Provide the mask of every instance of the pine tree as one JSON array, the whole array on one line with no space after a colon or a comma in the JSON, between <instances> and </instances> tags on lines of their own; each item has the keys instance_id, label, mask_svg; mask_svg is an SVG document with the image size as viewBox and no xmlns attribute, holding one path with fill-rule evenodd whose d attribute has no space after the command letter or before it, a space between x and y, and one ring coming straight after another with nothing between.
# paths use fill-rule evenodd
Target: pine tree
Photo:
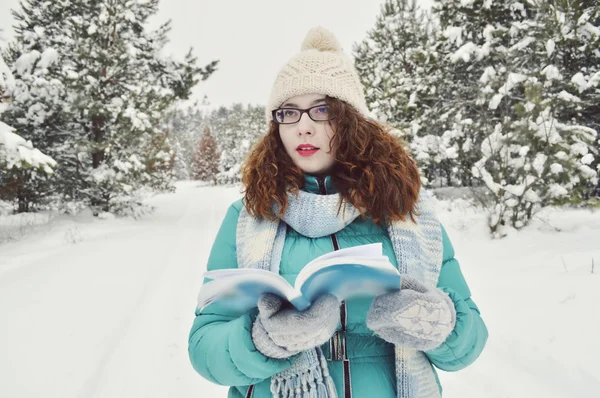
<instances>
[{"instance_id":1,"label":"pine tree","mask_svg":"<svg viewBox=\"0 0 600 398\"><path fill-rule=\"evenodd\" d=\"M432 11L438 26L424 29L423 16L407 1L387 0L375 28L355 50L359 72L366 87L370 107L382 118L396 125L410 141L413 152L429 183L483 187L473 190L488 210L490 229L497 237L505 234L504 225L520 229L544 206L581 201L589 195L589 184L597 184L597 173L598 57L598 5L590 1L564 1L436 0Z\"/></svg>"},{"instance_id":2,"label":"pine tree","mask_svg":"<svg viewBox=\"0 0 600 398\"><path fill-rule=\"evenodd\" d=\"M193 171L191 166L193 163L194 154L199 144L202 133L207 125L202 111L196 105L183 109L173 109L166 117L165 123L171 135L173 142L173 148L175 153L173 170L176 180L187 180L192 178Z\"/></svg>"},{"instance_id":3,"label":"pine tree","mask_svg":"<svg viewBox=\"0 0 600 398\"><path fill-rule=\"evenodd\" d=\"M198 180L209 181L216 183L216 179L219 168L220 155L218 151L216 141L212 135L209 127L206 127L196 151L195 151L193 159L192 170L194 179Z\"/></svg>"},{"instance_id":4,"label":"pine tree","mask_svg":"<svg viewBox=\"0 0 600 398\"><path fill-rule=\"evenodd\" d=\"M435 0L433 11L440 24L440 33L437 47L443 61L440 65L441 81L445 82L440 88L441 99L436 110L444 129L442 150L456 158L456 172L461 186L473 186L479 182L473 181L472 167L481 156L481 146L486 137L494 131L496 123L504 117L500 109L495 112L490 109L485 99L490 89L487 84L488 74L495 71L499 73L510 73L510 68L505 64L510 61L505 52L514 44L512 34L515 29L524 24L533 16L531 4L513 0L506 1L492 0Z\"/></svg>"},{"instance_id":5,"label":"pine tree","mask_svg":"<svg viewBox=\"0 0 600 398\"><path fill-rule=\"evenodd\" d=\"M239 183L241 179L241 166L249 154L253 145L267 130L267 126L264 116L264 106L255 106L249 105L245 107L241 104L235 104L230 108L223 107L211 113L208 118L207 123L211 128L215 135L221 155L219 169L218 182L221 184L232 184Z\"/></svg>"},{"instance_id":6,"label":"pine tree","mask_svg":"<svg viewBox=\"0 0 600 398\"><path fill-rule=\"evenodd\" d=\"M425 177L426 182L434 182L441 169L448 168L448 163L438 150L443 132L435 110L438 103L443 100L437 90L444 82L440 81L438 66L440 59L433 39L437 30L429 14L419 9L415 0L387 0L382 6L374 28L370 31L362 42L354 46L355 64L362 82L365 87L367 104L379 119L394 127L399 135L410 144L414 156Z\"/></svg>"},{"instance_id":7,"label":"pine tree","mask_svg":"<svg viewBox=\"0 0 600 398\"><path fill-rule=\"evenodd\" d=\"M53 176L56 163L53 159L34 147L31 141L27 141L17 134L15 129L2 121L2 114L10 105L10 97L4 97L4 92L15 89L15 79L0 53L0 199L5 200L16 201L18 212L29 211L32 204L39 201L39 196L44 194L43 188L47 187ZM25 54L30 58L36 54Z\"/></svg>"},{"instance_id":8,"label":"pine tree","mask_svg":"<svg viewBox=\"0 0 600 398\"><path fill-rule=\"evenodd\" d=\"M216 179L218 184L238 184L241 180L241 166L248 156L253 146L267 130L264 106L234 104L229 107L221 107L209 112L205 112L196 107L172 112L166 122L173 133L173 138L178 149L176 156L175 167L181 170L186 162L189 166L194 163L203 133L208 128L216 143L219 155L218 172ZM189 175L193 175L192 169Z\"/></svg>"},{"instance_id":9,"label":"pine tree","mask_svg":"<svg viewBox=\"0 0 600 398\"><path fill-rule=\"evenodd\" d=\"M519 22L513 22L508 30L497 26L490 33L490 49L504 53L503 61L495 65L487 65L481 77L477 105L487 105L489 110L483 124L480 159L472 166L473 175L484 182L491 200L483 200L490 214L489 223L492 234L502 236L507 225L521 229L542 207L581 200L588 183L597 183L596 172L589 166L595 159L593 143L597 132L585 125L580 113L582 100L576 94L572 75L562 63L566 54L573 54L576 48L584 48L586 43L580 42L573 47L559 37L565 35L576 41L582 37L575 30L578 18L558 18L562 21L556 25L557 7L541 2L528 11L516 2L508 5L512 10L527 18ZM565 2L569 8L577 2Z\"/></svg>"},{"instance_id":10,"label":"pine tree","mask_svg":"<svg viewBox=\"0 0 600 398\"><path fill-rule=\"evenodd\" d=\"M161 128L161 121L166 110L178 100L188 98L191 89L199 80L208 78L215 69L216 61L203 68L196 67L196 60L190 51L183 62L161 58L160 52L167 40L170 27L168 22L150 33L145 27L149 18L157 12L158 0L142 1L99 1L81 0L40 3L34 0L23 0L20 11L14 14L17 21L16 34L15 59L23 53L41 48L61 48L54 67L47 68L46 80L60 84L56 111L36 116L44 126L49 126L47 131L41 130L27 113L27 101L15 98L13 120L22 120L18 129L30 136L39 136L49 151L61 154L58 160L60 172L58 190L66 200L75 200L91 206L97 211L124 211L137 205L137 193L145 189L167 189L171 178L172 144ZM23 81L23 85L31 91L36 82Z\"/></svg>"},{"instance_id":11,"label":"pine tree","mask_svg":"<svg viewBox=\"0 0 600 398\"><path fill-rule=\"evenodd\" d=\"M583 0L562 0L550 3L540 2L540 7L545 11L540 15L544 18L540 23L538 36L544 40L538 51L542 58L546 57L548 65L545 74L548 78L545 87L557 111L557 119L563 123L583 125L597 132L596 138L600 138L600 5L597 1ZM600 183L594 184L590 187L580 186L577 199L585 199L591 196L600 197ZM587 166L600 173L600 140L596 139L590 152L594 154L594 160ZM559 71L559 76L551 75L555 70Z\"/></svg>"}]
</instances>

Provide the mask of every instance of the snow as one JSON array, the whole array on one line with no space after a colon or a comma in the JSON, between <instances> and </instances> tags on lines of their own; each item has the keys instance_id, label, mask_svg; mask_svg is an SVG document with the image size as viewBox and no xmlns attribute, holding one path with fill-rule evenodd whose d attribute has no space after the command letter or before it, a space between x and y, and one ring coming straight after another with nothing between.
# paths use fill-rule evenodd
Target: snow
<instances>
[{"instance_id":1,"label":"snow","mask_svg":"<svg viewBox=\"0 0 600 398\"><path fill-rule=\"evenodd\" d=\"M524 17L527 15L523 4L518 2L515 2L510 5L510 9L514 12L516 13L517 11L520 12L521 16Z\"/></svg>"},{"instance_id":2,"label":"snow","mask_svg":"<svg viewBox=\"0 0 600 398\"><path fill-rule=\"evenodd\" d=\"M554 51L555 47L555 43L554 40L550 39L549 39L546 44L547 56L550 57Z\"/></svg>"},{"instance_id":3,"label":"snow","mask_svg":"<svg viewBox=\"0 0 600 398\"><path fill-rule=\"evenodd\" d=\"M562 165L558 163L553 163L550 167L552 173L555 174L560 174L564 169Z\"/></svg>"},{"instance_id":4,"label":"snow","mask_svg":"<svg viewBox=\"0 0 600 398\"><path fill-rule=\"evenodd\" d=\"M444 30L443 35L449 39L450 41L454 41L456 45L461 45L462 43L462 27L449 26Z\"/></svg>"},{"instance_id":5,"label":"snow","mask_svg":"<svg viewBox=\"0 0 600 398\"><path fill-rule=\"evenodd\" d=\"M10 88L14 87L15 82L9 67L6 64L2 56L0 56L0 88Z\"/></svg>"},{"instance_id":6,"label":"snow","mask_svg":"<svg viewBox=\"0 0 600 398\"><path fill-rule=\"evenodd\" d=\"M585 78L581 72L577 72L571 79L571 82L577 85L578 88L580 93L584 92L588 87L588 83L585 79Z\"/></svg>"},{"instance_id":7,"label":"snow","mask_svg":"<svg viewBox=\"0 0 600 398\"><path fill-rule=\"evenodd\" d=\"M483 36L487 42L491 42L493 39L493 34L496 30L496 29L493 25L487 24L483 31Z\"/></svg>"},{"instance_id":8,"label":"snow","mask_svg":"<svg viewBox=\"0 0 600 398\"><path fill-rule=\"evenodd\" d=\"M176 194L156 196L146 202L156 207L156 213L136 221L108 216L98 220L86 212L78 216L54 218L51 224L31 225L32 231L16 241L0 245L0 311L3 315L3 326L0 330L0 370L3 395L14 397L164 398L211 397L226 396L226 388L209 383L194 372L187 358L187 337L193 318L196 296L212 242L228 205L239 197L239 188L201 187L194 183L178 183ZM600 386L600 367L596 359L600 354L595 315L600 296L600 248L596 242L600 229L600 213L581 210L552 209L537 217L529 228L500 240L488 239L486 218L465 199L437 201L436 208L452 240L463 271L490 332L489 342L478 362L458 373L440 373L445 398L504 397L595 397ZM0 217L1 229L11 217ZM593 258L596 264L595 275L590 271Z\"/></svg>"},{"instance_id":9,"label":"snow","mask_svg":"<svg viewBox=\"0 0 600 398\"><path fill-rule=\"evenodd\" d=\"M507 80L507 82L499 89L499 93L506 95L518 84L526 80L528 77L527 75L516 73L509 73Z\"/></svg>"},{"instance_id":10,"label":"snow","mask_svg":"<svg viewBox=\"0 0 600 398\"><path fill-rule=\"evenodd\" d=\"M556 96L559 98L564 101L569 102L575 102L573 103L581 102L581 100L580 98L569 93L564 90L563 90Z\"/></svg>"},{"instance_id":11,"label":"snow","mask_svg":"<svg viewBox=\"0 0 600 398\"><path fill-rule=\"evenodd\" d=\"M484 71L484 72L480 78L480 82L484 84L487 84L492 78L496 76L496 71L493 66L487 66Z\"/></svg>"},{"instance_id":12,"label":"snow","mask_svg":"<svg viewBox=\"0 0 600 398\"><path fill-rule=\"evenodd\" d=\"M123 114L130 119L132 124L135 129L141 130L152 127L149 119L148 115L132 107L128 107Z\"/></svg>"},{"instance_id":13,"label":"snow","mask_svg":"<svg viewBox=\"0 0 600 398\"><path fill-rule=\"evenodd\" d=\"M78 73L72 70L68 70L66 73L66 77L69 79L74 80L79 78L79 77Z\"/></svg>"},{"instance_id":14,"label":"snow","mask_svg":"<svg viewBox=\"0 0 600 398\"><path fill-rule=\"evenodd\" d=\"M510 48L510 51L519 50L519 51L524 49L528 47L531 43L535 42L536 40L534 37L528 36Z\"/></svg>"},{"instance_id":15,"label":"snow","mask_svg":"<svg viewBox=\"0 0 600 398\"><path fill-rule=\"evenodd\" d=\"M562 75L561 75L559 70L556 66L552 65L547 65L541 72L546 78L548 80L562 80Z\"/></svg>"},{"instance_id":16,"label":"snow","mask_svg":"<svg viewBox=\"0 0 600 398\"><path fill-rule=\"evenodd\" d=\"M538 174L538 176L541 176L543 172L544 166L548 158L548 156L542 153L538 153L535 157L533 163L533 168L535 169Z\"/></svg>"},{"instance_id":17,"label":"snow","mask_svg":"<svg viewBox=\"0 0 600 398\"><path fill-rule=\"evenodd\" d=\"M36 50L32 50L32 51L24 54L19 57L15 62L15 67L17 74L22 76L31 72L36 61L41 58L41 54Z\"/></svg>"},{"instance_id":18,"label":"snow","mask_svg":"<svg viewBox=\"0 0 600 398\"><path fill-rule=\"evenodd\" d=\"M581 158L581 163L588 165L591 164L594 160L594 158L593 154L589 153L585 155Z\"/></svg>"},{"instance_id":19,"label":"snow","mask_svg":"<svg viewBox=\"0 0 600 398\"><path fill-rule=\"evenodd\" d=\"M593 38L599 38L600 36L600 28L597 27L589 23L586 23L586 24L582 26L582 29L587 33L588 37Z\"/></svg>"},{"instance_id":20,"label":"snow","mask_svg":"<svg viewBox=\"0 0 600 398\"><path fill-rule=\"evenodd\" d=\"M589 88L597 86L599 83L600 85L600 71L598 72L597 72L593 75L592 75L587 83L587 87Z\"/></svg>"},{"instance_id":21,"label":"snow","mask_svg":"<svg viewBox=\"0 0 600 398\"><path fill-rule=\"evenodd\" d=\"M493 110L493 109L497 109L501 101L504 96L503 94L495 94L490 101L488 107Z\"/></svg>"},{"instance_id":22,"label":"snow","mask_svg":"<svg viewBox=\"0 0 600 398\"><path fill-rule=\"evenodd\" d=\"M479 49L477 45L469 41L459 48L457 51L450 55L451 61L455 63L462 59L465 62L469 62L470 58L471 58L471 54L475 53Z\"/></svg>"},{"instance_id":23,"label":"snow","mask_svg":"<svg viewBox=\"0 0 600 398\"><path fill-rule=\"evenodd\" d=\"M409 98L409 101L407 105L408 108L412 108L417 106L416 102L417 100L417 92L415 91L413 92L412 92Z\"/></svg>"},{"instance_id":24,"label":"snow","mask_svg":"<svg viewBox=\"0 0 600 398\"><path fill-rule=\"evenodd\" d=\"M52 174L53 172L52 168L56 167L56 162L50 157L33 147L31 141L27 141L18 135L14 133L15 129L0 121L0 160L7 162L7 170L15 166L19 167L23 163L30 165L35 168L42 169L45 173Z\"/></svg>"},{"instance_id":25,"label":"snow","mask_svg":"<svg viewBox=\"0 0 600 398\"><path fill-rule=\"evenodd\" d=\"M488 105L489 109L497 109L504 96L509 94L512 89L518 84L526 80L527 80L528 76L522 74L516 73L509 73L506 83L498 89L498 93L493 96ZM483 78L488 76L484 74Z\"/></svg>"},{"instance_id":26,"label":"snow","mask_svg":"<svg viewBox=\"0 0 600 398\"><path fill-rule=\"evenodd\" d=\"M549 186L550 195L552 198L556 198L566 196L568 195L568 191L562 186L560 184L554 183Z\"/></svg>"},{"instance_id":27,"label":"snow","mask_svg":"<svg viewBox=\"0 0 600 398\"><path fill-rule=\"evenodd\" d=\"M59 55L57 51L56 50L52 48L48 48L42 53L38 66L42 68L47 68L53 64L58 60Z\"/></svg>"},{"instance_id":28,"label":"snow","mask_svg":"<svg viewBox=\"0 0 600 398\"><path fill-rule=\"evenodd\" d=\"M582 164L577 168L582 175L586 178L590 179L595 185L597 182L597 174L593 169L586 165L587 164ZM586 159L585 155L581 160L582 163L584 163L584 159L585 161Z\"/></svg>"}]
</instances>

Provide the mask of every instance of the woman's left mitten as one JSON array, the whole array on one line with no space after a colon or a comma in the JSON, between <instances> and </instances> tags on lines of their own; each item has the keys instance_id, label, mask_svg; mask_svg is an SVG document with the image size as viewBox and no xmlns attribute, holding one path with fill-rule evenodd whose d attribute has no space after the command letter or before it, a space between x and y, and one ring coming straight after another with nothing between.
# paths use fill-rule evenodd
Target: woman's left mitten
<instances>
[{"instance_id":1,"label":"woman's left mitten","mask_svg":"<svg viewBox=\"0 0 600 398\"><path fill-rule=\"evenodd\" d=\"M373 302L367 315L367 327L373 331L383 339L391 343L410 347L422 351L427 351L435 348L442 344L453 330L456 322L456 311L453 303L449 296L440 289L428 287L413 278L403 275L401 291L385 294L377 297Z\"/></svg>"}]
</instances>

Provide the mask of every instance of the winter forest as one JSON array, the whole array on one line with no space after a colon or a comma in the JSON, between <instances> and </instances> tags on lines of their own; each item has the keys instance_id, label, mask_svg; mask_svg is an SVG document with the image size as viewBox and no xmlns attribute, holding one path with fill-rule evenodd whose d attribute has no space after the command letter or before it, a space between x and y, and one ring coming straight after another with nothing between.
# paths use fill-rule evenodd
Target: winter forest
<instances>
[{"instance_id":1,"label":"winter forest","mask_svg":"<svg viewBox=\"0 0 600 398\"><path fill-rule=\"evenodd\" d=\"M594 1L437 1L431 10L421 10L415 2L401 0L385 2L375 25L352 49L373 117L393 127L418 162L426 187L467 187L488 214L490 233L501 237L503 225L521 229L542 208L555 205L596 206L600 195L598 152L600 80L600 22L599 7ZM49 208L72 213L87 207L96 213L139 214L144 194L172 190L174 181L194 179L217 184L239 183L240 167L255 141L265 132L264 107L240 104L210 110L200 105L178 106L179 101L188 98L192 87L209 78L218 68L218 60L199 66L192 51L184 60L160 59L159 52L168 39L169 23L152 32L143 26L156 9L158 2L60 2L55 4L24 1L16 12L15 40L5 45L0 66L2 93L2 160L0 198L7 211L34 212Z\"/></svg>"},{"instance_id":2,"label":"winter forest","mask_svg":"<svg viewBox=\"0 0 600 398\"><path fill-rule=\"evenodd\" d=\"M429 8L415 0L379 0L379 11L372 26L346 51L352 55L364 88L371 117L385 124L417 161L424 186L432 191L446 220L456 227L457 245L467 264L485 258L486 268L464 272L479 284L481 313L489 317L491 353L479 368L448 387L449 397L598 397L600 368L589 353L600 354L592 313L599 299L600 174L600 3L596 0L432 0ZM22 308L44 308L45 302L23 293L38 278L41 287L54 277L25 275L25 267L69 245L81 251L64 252L49 263L67 267L66 257L80 259L63 284L81 284L75 275L83 264L94 264L81 244L97 240L98 262L106 274L97 274L100 287L106 275L120 273L123 258L133 265L122 281L128 292L140 290L134 301L120 308L125 292L115 288L114 298L93 298L72 308L88 322L97 322L92 313L107 299L113 315L100 315L100 324L118 316L121 327L100 326L104 337L93 347L94 367L71 370L86 383L49 396L115 397L203 396L197 388L212 388L207 396L225 396L225 390L205 386L196 381L147 382L143 375L169 374L174 380L187 363L166 368L182 340L163 347L164 366L152 364L130 323L142 329L155 309L167 317L175 306L188 317L199 282L197 269L178 275L159 267L206 255L226 208L239 194L242 165L258 140L267 132L264 97L254 102L212 106L209 98L199 102L191 97L194 89L200 90L226 66L218 59L207 60L194 48L181 58L163 55L172 27L168 20L155 29L148 23L158 12L160 0L21 0L12 11L14 26L0 26L0 301L21 300ZM0 396L37 397L35 388L17 389L29 372L14 370L12 385L1 373L38 359L34 353L11 351L17 360L0 362ZM190 319L177 317L175 331L152 329L152 339L185 338ZM0 353L15 339L37 339L41 336L8 329L0 334ZM145 237L119 241L114 254L99 246L108 236L127 237L136 232ZM149 296L136 285L139 278L163 295ZM134 368L133 358L149 359L129 379L123 374ZM57 347L68 343L71 333L55 333ZM151 246L171 248L169 254L145 252ZM516 293L500 303L508 282ZM500 387L497 377L516 381L513 387ZM188 292L186 298L172 298L176 286ZM558 327L543 313L565 317ZM470 377L479 381L466 394L464 385ZM549 303L542 298L550 292L562 292ZM510 275L528 274L513 286ZM535 303L520 314L522 300ZM205 213L190 209L191 203L200 203ZM72 314L63 318L66 324L77 325ZM58 306L76 300L65 295ZM73 351L72 364L84 357ZM124 250L134 248L137 254L127 257ZM56 378L67 386L67 373ZM577 339L584 345L573 348L570 344ZM551 263L551 271L535 267ZM566 237L579 226L581 234ZM205 264L196 258L190 268ZM164 229L162 238L149 234ZM44 347L48 356L61 354ZM207 231L191 232L203 224ZM127 322L129 311L139 314ZM77 344L77 326L71 327Z\"/></svg>"},{"instance_id":3,"label":"winter forest","mask_svg":"<svg viewBox=\"0 0 600 398\"><path fill-rule=\"evenodd\" d=\"M426 187L468 187L488 214L490 231L501 237L503 225L521 229L543 207L555 205L596 206L600 195L598 149L600 86L600 7L592 1L521 2L473 1L437 1L431 11L420 10L415 1L399 0L385 2L375 25L354 47L353 52L373 117L392 126L418 162ZM16 13L16 39L5 47L2 65L2 160L0 197L5 207L19 213L51 208L70 213L89 206L97 213L137 214L146 193L172 190L174 181L194 179L217 184L239 183L240 167L255 141L265 132L264 107L240 104L208 110L201 106L177 107L178 101L188 98L192 87L209 78L218 67L218 61L199 66L192 51L183 61L161 59L158 52L168 39L169 23L152 32L144 28L147 19L157 10L157 0L144 3L67 2L40 6L34 1L23 1Z\"/></svg>"}]
</instances>

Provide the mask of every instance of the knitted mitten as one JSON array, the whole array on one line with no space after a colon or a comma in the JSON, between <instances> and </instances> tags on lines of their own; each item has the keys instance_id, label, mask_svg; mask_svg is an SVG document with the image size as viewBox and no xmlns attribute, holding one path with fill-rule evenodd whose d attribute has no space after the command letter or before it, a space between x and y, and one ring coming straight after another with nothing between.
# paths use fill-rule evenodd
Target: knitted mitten
<instances>
[{"instance_id":1,"label":"knitted mitten","mask_svg":"<svg viewBox=\"0 0 600 398\"><path fill-rule=\"evenodd\" d=\"M440 289L426 286L415 279L402 274L402 285L400 291L385 294L377 297L373 302L367 316L367 327L373 331L383 339L391 343L411 347L420 351L432 350L442 344L453 330L456 322L456 311L453 302L449 296Z\"/></svg>"},{"instance_id":2,"label":"knitted mitten","mask_svg":"<svg viewBox=\"0 0 600 398\"><path fill-rule=\"evenodd\" d=\"M302 351L310 349L323 344L330 339L337 327L340 317L340 302L335 296L327 295L316 300L309 308L302 312L294 308L282 308L284 301L279 297L273 294L263 294L259 300L258 305L259 313L253 325L252 332L252 338L256 348L266 356L273 358L286 358Z\"/></svg>"}]
</instances>

